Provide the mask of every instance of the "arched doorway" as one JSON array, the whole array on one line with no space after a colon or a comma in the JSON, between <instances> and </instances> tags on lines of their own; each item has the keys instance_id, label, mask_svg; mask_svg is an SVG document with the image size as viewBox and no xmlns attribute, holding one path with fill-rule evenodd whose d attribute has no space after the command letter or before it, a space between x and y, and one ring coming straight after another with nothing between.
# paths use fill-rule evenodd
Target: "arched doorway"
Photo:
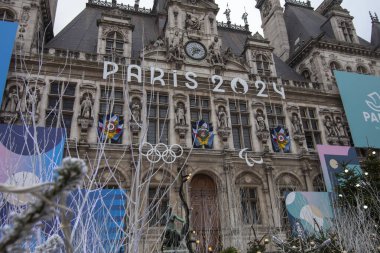
<instances>
[{"instance_id":1,"label":"arched doorway","mask_svg":"<svg viewBox=\"0 0 380 253\"><path fill-rule=\"evenodd\" d=\"M191 213L191 226L196 232L196 239L199 240L199 244L197 245L199 253L208 253L210 248L214 252L218 252L220 249L220 225L219 210L217 198L217 188L213 179L206 175L200 174L194 176L190 184L191 188L190 191L192 212Z\"/></svg>"}]
</instances>

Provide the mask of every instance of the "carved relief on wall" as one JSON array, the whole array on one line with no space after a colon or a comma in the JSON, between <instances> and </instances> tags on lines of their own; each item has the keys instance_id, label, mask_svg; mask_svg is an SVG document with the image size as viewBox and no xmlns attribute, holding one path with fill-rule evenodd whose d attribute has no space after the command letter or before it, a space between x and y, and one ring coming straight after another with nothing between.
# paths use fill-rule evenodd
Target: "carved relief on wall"
<instances>
[{"instance_id":1,"label":"carved relief on wall","mask_svg":"<svg viewBox=\"0 0 380 253\"><path fill-rule=\"evenodd\" d=\"M173 101L175 105L175 123L176 121L175 127L175 131L178 133L180 142L179 144L182 146L186 146L186 135L189 130L189 126L187 118L187 110L186 106L187 98L184 94L180 93L173 95Z\"/></svg>"},{"instance_id":2,"label":"carved relief on wall","mask_svg":"<svg viewBox=\"0 0 380 253\"><path fill-rule=\"evenodd\" d=\"M224 60L222 56L222 48L221 43L218 37L216 36L211 44L210 43L209 50L209 62L213 65L224 65Z\"/></svg>"},{"instance_id":3,"label":"carved relief on wall","mask_svg":"<svg viewBox=\"0 0 380 253\"><path fill-rule=\"evenodd\" d=\"M321 109L320 113L322 117L325 130L326 138L327 138L327 142L332 145L349 145L350 143L349 137L347 131L347 124L341 112L337 110Z\"/></svg>"},{"instance_id":4,"label":"carved relief on wall","mask_svg":"<svg viewBox=\"0 0 380 253\"><path fill-rule=\"evenodd\" d=\"M183 36L177 31L176 30L172 36L168 38L167 47L167 60L170 61L177 61L181 62L184 60L185 56L183 49L184 49L183 38Z\"/></svg>"},{"instance_id":5,"label":"carved relief on wall","mask_svg":"<svg viewBox=\"0 0 380 253\"><path fill-rule=\"evenodd\" d=\"M263 17L269 16L267 15L269 14L271 9L272 9L272 5L270 1L267 1L263 4L262 9L262 13Z\"/></svg>"}]
</instances>

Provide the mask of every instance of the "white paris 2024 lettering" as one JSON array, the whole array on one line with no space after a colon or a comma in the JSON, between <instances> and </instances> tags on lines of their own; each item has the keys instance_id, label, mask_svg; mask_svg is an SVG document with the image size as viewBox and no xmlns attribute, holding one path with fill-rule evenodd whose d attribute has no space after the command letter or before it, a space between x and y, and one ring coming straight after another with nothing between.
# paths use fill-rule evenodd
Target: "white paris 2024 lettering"
<instances>
[{"instance_id":1,"label":"white paris 2024 lettering","mask_svg":"<svg viewBox=\"0 0 380 253\"><path fill-rule=\"evenodd\" d=\"M237 77L232 79L230 85L233 92L237 94L246 94L249 89L248 83L242 78ZM127 82L131 82L132 78L135 78L138 83L142 83L142 70L140 66L132 64L127 66ZM165 72L162 69L151 66L150 69L150 76L151 84L153 85L158 82L161 86L165 86L165 81L163 80ZM108 76L109 76L118 72L119 68L117 64L113 62L105 61L103 71L103 79L107 80ZM198 87L197 76L194 72L185 72L185 78L188 82L185 83L185 86L190 89L195 89ZM225 89L222 88L223 84L223 78L218 75L214 75L211 77L211 81L215 86L212 92L219 93L226 93ZM255 88L259 91L257 95L259 97L268 97L268 95L264 93L268 85L262 81L259 80L255 82ZM285 92L283 87L278 87L276 83L273 82L273 91L281 95L282 99L285 99ZM172 70L173 80L173 86L178 88L178 81L177 70ZM239 85L243 88L242 92L238 91ZM132 69L137 70L137 73L132 73Z\"/></svg>"}]
</instances>

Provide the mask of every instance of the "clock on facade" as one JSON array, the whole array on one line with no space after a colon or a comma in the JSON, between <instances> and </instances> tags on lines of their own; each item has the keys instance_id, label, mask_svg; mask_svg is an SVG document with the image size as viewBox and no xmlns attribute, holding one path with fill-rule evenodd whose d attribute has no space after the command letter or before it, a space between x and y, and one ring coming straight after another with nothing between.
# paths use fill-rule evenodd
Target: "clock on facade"
<instances>
[{"instance_id":1,"label":"clock on facade","mask_svg":"<svg viewBox=\"0 0 380 253\"><path fill-rule=\"evenodd\" d=\"M205 46L201 43L196 41L189 41L185 46L185 51L188 56L193 59L197 60L201 60L205 58L206 56L206 50Z\"/></svg>"}]
</instances>

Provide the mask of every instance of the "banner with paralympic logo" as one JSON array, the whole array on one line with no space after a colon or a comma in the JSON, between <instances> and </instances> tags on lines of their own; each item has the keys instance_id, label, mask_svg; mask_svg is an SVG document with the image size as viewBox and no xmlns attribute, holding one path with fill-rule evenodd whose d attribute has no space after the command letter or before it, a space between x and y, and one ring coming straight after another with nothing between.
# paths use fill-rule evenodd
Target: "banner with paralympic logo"
<instances>
[{"instance_id":1,"label":"banner with paralympic logo","mask_svg":"<svg viewBox=\"0 0 380 253\"><path fill-rule=\"evenodd\" d=\"M334 71L337 82L350 128L353 141L356 147L367 147L380 148L380 78L375 76L365 75L338 71Z\"/></svg>"}]
</instances>

